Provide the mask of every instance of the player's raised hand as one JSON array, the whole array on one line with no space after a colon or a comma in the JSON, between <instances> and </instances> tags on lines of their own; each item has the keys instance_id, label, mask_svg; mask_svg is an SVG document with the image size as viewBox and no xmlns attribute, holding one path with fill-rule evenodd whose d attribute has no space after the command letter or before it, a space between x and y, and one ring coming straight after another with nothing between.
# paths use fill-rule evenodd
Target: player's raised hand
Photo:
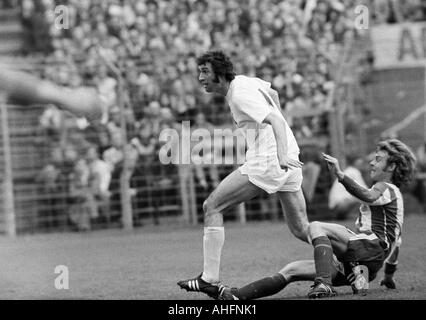
<instances>
[{"instance_id":1,"label":"player's raised hand","mask_svg":"<svg viewBox=\"0 0 426 320\"><path fill-rule=\"evenodd\" d=\"M281 168L287 171L288 169L301 168L302 168L303 164L304 163L298 160L292 159L286 156L281 156L283 157L280 157L279 161Z\"/></svg>"},{"instance_id":2,"label":"player's raised hand","mask_svg":"<svg viewBox=\"0 0 426 320\"><path fill-rule=\"evenodd\" d=\"M322 155L327 164L328 167L331 173L336 177L338 177L342 175L343 173L340 167L338 159L331 156L327 154L323 153L322 154Z\"/></svg>"}]
</instances>

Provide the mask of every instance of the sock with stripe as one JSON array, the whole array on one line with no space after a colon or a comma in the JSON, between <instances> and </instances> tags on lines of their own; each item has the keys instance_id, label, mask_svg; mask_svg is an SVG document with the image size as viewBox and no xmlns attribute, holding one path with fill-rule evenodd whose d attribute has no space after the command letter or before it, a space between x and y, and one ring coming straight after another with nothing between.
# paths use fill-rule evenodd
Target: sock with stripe
<instances>
[{"instance_id":1,"label":"sock with stripe","mask_svg":"<svg viewBox=\"0 0 426 320\"><path fill-rule=\"evenodd\" d=\"M238 289L234 293L234 289L232 293L241 300L251 300L260 298L270 296L279 292L286 287L289 283L283 275L279 273L275 274L275 275L258 280Z\"/></svg>"},{"instance_id":2,"label":"sock with stripe","mask_svg":"<svg viewBox=\"0 0 426 320\"><path fill-rule=\"evenodd\" d=\"M325 283L330 285L332 284L333 258L333 252L330 240L327 236L321 236L312 240L314 248L314 258L315 262L316 276L315 280L319 280Z\"/></svg>"},{"instance_id":3,"label":"sock with stripe","mask_svg":"<svg viewBox=\"0 0 426 320\"><path fill-rule=\"evenodd\" d=\"M393 263L386 262L385 264L384 273L389 276L393 276L397 268L397 262Z\"/></svg>"},{"instance_id":4,"label":"sock with stripe","mask_svg":"<svg viewBox=\"0 0 426 320\"><path fill-rule=\"evenodd\" d=\"M202 279L210 283L215 283L219 282L219 271L220 267L221 251L224 243L225 237L224 227L205 227L204 230L203 244L204 258L204 269Z\"/></svg>"}]
</instances>

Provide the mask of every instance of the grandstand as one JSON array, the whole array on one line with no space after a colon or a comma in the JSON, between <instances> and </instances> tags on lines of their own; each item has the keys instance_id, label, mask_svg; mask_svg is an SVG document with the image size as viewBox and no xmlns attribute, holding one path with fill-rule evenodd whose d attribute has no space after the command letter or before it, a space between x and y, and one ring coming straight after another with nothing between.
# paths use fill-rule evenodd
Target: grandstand
<instances>
[{"instance_id":1,"label":"grandstand","mask_svg":"<svg viewBox=\"0 0 426 320\"><path fill-rule=\"evenodd\" d=\"M162 165L158 158L160 131L166 128L175 128L184 120L195 122L196 115L203 114L211 128L232 128L225 101L219 97L202 95L197 82L195 56L209 48L222 48L235 59L238 72L261 77L272 82L279 92L283 109L302 148L302 161L315 163L320 170L304 186L310 216L318 219L335 218L328 215L328 191L332 182L325 166L318 158L319 152L328 151L342 159L351 154L365 155L380 134L403 119L408 113L425 104L424 67L417 67L415 72L402 68L377 68L373 57L379 53L373 33L375 26L403 21L422 25L423 17L404 7L381 12L379 6L370 6L372 28L358 31L353 24L355 6L365 1L236 1L174 0L170 1L94 0L89 1L43 0L2 1L0 36L1 60L20 69L28 70L55 82L73 87L84 85L96 87L104 102L104 116L101 122L91 123L58 110L55 106L34 106L24 109L10 100L2 103L1 170L6 170L5 158L11 163L10 171L2 175L2 208L0 212L0 231L7 234L94 230L104 228L132 228L155 224L199 224L202 220L201 204L215 185L214 169L221 180L235 165L204 166ZM236 209L227 219L241 221L282 219L276 197L260 197ZM416 129L410 126L398 133L415 149L424 141L424 118L416 119ZM55 10L60 5L64 5L68 25L64 27ZM399 101L388 92L398 92ZM383 114L389 115L385 120L376 120ZM95 155L87 155L90 148L96 150Z\"/></svg>"},{"instance_id":2,"label":"grandstand","mask_svg":"<svg viewBox=\"0 0 426 320\"><path fill-rule=\"evenodd\" d=\"M0 55L7 55L18 54L22 51L23 47L24 29L21 23L20 16L20 9L15 6L5 6L0 9L0 20L1 22L0 37L2 40L0 47Z\"/></svg>"}]
</instances>

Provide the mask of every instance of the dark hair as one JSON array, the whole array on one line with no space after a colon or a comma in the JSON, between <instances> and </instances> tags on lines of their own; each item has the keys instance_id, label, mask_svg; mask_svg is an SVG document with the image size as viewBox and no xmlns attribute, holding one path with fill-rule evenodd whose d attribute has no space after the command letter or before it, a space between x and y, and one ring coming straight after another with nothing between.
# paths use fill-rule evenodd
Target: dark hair
<instances>
[{"instance_id":1,"label":"dark hair","mask_svg":"<svg viewBox=\"0 0 426 320\"><path fill-rule=\"evenodd\" d=\"M395 164L395 169L392 176L392 181L396 186L407 185L414 177L415 170L416 164L416 158L410 148L398 139L386 139L388 140L380 141L377 145L377 151L381 150L387 152L389 156L388 160L388 164Z\"/></svg>"},{"instance_id":2,"label":"dark hair","mask_svg":"<svg viewBox=\"0 0 426 320\"><path fill-rule=\"evenodd\" d=\"M207 63L211 63L212 69L216 76L222 76L228 81L232 81L235 77L235 73L233 69L233 65L228 56L227 56L221 51L208 51L202 55L197 58L197 62L198 66L203 65Z\"/></svg>"}]
</instances>

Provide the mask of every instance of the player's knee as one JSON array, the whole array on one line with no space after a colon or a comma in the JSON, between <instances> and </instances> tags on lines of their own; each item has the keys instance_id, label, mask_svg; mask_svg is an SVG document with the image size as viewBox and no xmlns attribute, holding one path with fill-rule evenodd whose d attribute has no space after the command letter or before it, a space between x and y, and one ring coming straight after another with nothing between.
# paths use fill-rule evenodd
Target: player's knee
<instances>
[{"instance_id":1,"label":"player's knee","mask_svg":"<svg viewBox=\"0 0 426 320\"><path fill-rule=\"evenodd\" d=\"M293 235L297 238L303 241L309 242L308 241L308 236L307 229L299 228L297 229L293 229Z\"/></svg>"},{"instance_id":2,"label":"player's knee","mask_svg":"<svg viewBox=\"0 0 426 320\"><path fill-rule=\"evenodd\" d=\"M318 221L312 221L314 222L310 222L309 227L309 231L315 230L319 230L322 229L322 223Z\"/></svg>"},{"instance_id":3,"label":"player's knee","mask_svg":"<svg viewBox=\"0 0 426 320\"><path fill-rule=\"evenodd\" d=\"M208 216L214 214L216 210L216 206L214 202L211 198L208 198L204 201L203 206L203 211L205 216Z\"/></svg>"},{"instance_id":4,"label":"player's knee","mask_svg":"<svg viewBox=\"0 0 426 320\"><path fill-rule=\"evenodd\" d=\"M310 223L308 227L308 233L311 239L313 239L317 237L317 236L323 232L322 223L318 221L314 221Z\"/></svg>"},{"instance_id":5,"label":"player's knee","mask_svg":"<svg viewBox=\"0 0 426 320\"><path fill-rule=\"evenodd\" d=\"M279 271L279 274L285 278L288 282L292 282L293 281L293 277L296 273L297 271L293 264L294 263L289 263L291 264L286 265L283 269Z\"/></svg>"},{"instance_id":6,"label":"player's knee","mask_svg":"<svg viewBox=\"0 0 426 320\"><path fill-rule=\"evenodd\" d=\"M309 224L306 224L299 223L292 225L290 223L289 228L290 230L293 235L297 238L303 241L308 242L309 242L308 238L308 230Z\"/></svg>"}]
</instances>

